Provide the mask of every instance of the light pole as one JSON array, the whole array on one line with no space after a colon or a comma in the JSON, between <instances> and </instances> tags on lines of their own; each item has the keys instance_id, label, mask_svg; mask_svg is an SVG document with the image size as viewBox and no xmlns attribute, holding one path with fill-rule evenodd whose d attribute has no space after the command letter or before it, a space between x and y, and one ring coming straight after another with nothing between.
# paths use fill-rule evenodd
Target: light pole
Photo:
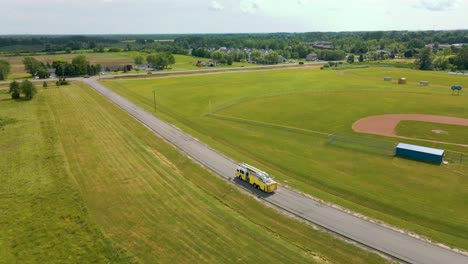
<instances>
[{"instance_id":1,"label":"light pole","mask_svg":"<svg viewBox=\"0 0 468 264\"><path fill-rule=\"evenodd\" d=\"M155 90L153 90L154 105L154 110L156 113L156 103Z\"/></svg>"}]
</instances>

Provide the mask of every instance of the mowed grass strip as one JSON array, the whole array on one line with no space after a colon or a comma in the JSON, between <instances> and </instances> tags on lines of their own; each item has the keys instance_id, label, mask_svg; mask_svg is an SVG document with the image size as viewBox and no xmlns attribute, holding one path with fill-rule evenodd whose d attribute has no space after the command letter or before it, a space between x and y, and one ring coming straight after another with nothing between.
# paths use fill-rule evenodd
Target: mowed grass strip
<instances>
[{"instance_id":1,"label":"mowed grass strip","mask_svg":"<svg viewBox=\"0 0 468 264\"><path fill-rule=\"evenodd\" d=\"M341 71L293 70L236 73L159 79L104 81L105 85L148 110L153 111L153 91L156 92L157 115L173 123L236 160L252 163L270 172L284 185L288 185L310 194L450 245L468 249L468 209L464 203L468 198L468 172L465 164L452 164L448 166L438 166L401 159L390 156L329 145L325 137L278 128L283 126L327 133L341 132L352 133L352 124L359 119L372 115L413 113L453 116L467 118L468 97L451 95L450 87L443 85L455 82L467 86L467 77L399 69L372 68ZM400 76L401 74L412 80L427 79L434 85L425 88L415 84L399 85L382 81L384 76ZM420 142L408 142L463 152L467 148ZM208 117L210 112L223 116L235 117L231 120ZM382 137L372 136L362 136L369 139L369 144ZM238 122L234 119L256 121L254 122ZM464 135L460 142L465 142L468 135ZM260 124L276 124L277 127Z\"/></svg>"},{"instance_id":2,"label":"mowed grass strip","mask_svg":"<svg viewBox=\"0 0 468 264\"><path fill-rule=\"evenodd\" d=\"M206 171L157 137L146 128L91 89L81 85L41 91L52 111L59 136L63 145L63 152L91 215L108 236L116 241L144 263L229 263L233 262L252 263L278 263L345 262L362 263L383 262L381 258L346 243L322 231L316 231L312 227L282 215L240 192L233 186Z\"/></svg>"},{"instance_id":3,"label":"mowed grass strip","mask_svg":"<svg viewBox=\"0 0 468 264\"><path fill-rule=\"evenodd\" d=\"M396 131L399 136L411 137L413 138L417 137L422 139L438 141L455 143L468 145L468 127L466 126L433 123L429 122L412 121L402 120L396 128Z\"/></svg>"},{"instance_id":4,"label":"mowed grass strip","mask_svg":"<svg viewBox=\"0 0 468 264\"><path fill-rule=\"evenodd\" d=\"M11 100L5 89L0 89L0 236L0 263L131 263L135 259L112 241L104 236L94 221L90 219L87 208L67 165L53 114L47 101L50 97L40 92L33 101L17 101Z\"/></svg>"}]
</instances>

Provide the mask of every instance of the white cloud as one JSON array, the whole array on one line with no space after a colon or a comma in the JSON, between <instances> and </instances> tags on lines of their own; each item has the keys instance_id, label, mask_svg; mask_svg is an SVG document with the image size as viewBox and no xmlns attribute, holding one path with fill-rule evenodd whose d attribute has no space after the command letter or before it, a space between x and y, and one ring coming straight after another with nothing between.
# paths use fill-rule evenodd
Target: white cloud
<instances>
[{"instance_id":1,"label":"white cloud","mask_svg":"<svg viewBox=\"0 0 468 264\"><path fill-rule=\"evenodd\" d=\"M220 11L224 10L224 5L216 1L212 1L210 4L210 9L214 11Z\"/></svg>"},{"instance_id":2,"label":"white cloud","mask_svg":"<svg viewBox=\"0 0 468 264\"><path fill-rule=\"evenodd\" d=\"M253 14L258 12L261 8L260 6L261 6L258 0L242 0L240 3L240 8L243 13L249 14Z\"/></svg>"},{"instance_id":3,"label":"white cloud","mask_svg":"<svg viewBox=\"0 0 468 264\"><path fill-rule=\"evenodd\" d=\"M421 0L418 6L415 7L418 7L423 8L432 11L444 11L453 8L457 6L459 2L459 0Z\"/></svg>"}]
</instances>

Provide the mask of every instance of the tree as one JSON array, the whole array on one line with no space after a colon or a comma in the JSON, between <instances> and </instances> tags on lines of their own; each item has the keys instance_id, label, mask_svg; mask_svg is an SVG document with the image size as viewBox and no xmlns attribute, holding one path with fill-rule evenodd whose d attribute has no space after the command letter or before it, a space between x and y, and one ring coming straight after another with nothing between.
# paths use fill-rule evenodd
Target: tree
<instances>
[{"instance_id":1,"label":"tree","mask_svg":"<svg viewBox=\"0 0 468 264\"><path fill-rule=\"evenodd\" d=\"M20 85L21 91L25 96L25 97L27 100L31 100L37 92L37 90L35 86L28 80L24 80Z\"/></svg>"},{"instance_id":2,"label":"tree","mask_svg":"<svg viewBox=\"0 0 468 264\"><path fill-rule=\"evenodd\" d=\"M23 59L23 63L27 72L34 76L37 76L42 79L48 78L50 76L47 69L46 65L38 60L32 57L24 57Z\"/></svg>"},{"instance_id":3,"label":"tree","mask_svg":"<svg viewBox=\"0 0 468 264\"><path fill-rule=\"evenodd\" d=\"M466 45L465 44L461 50L460 50L456 56L454 61L454 65L456 65L459 70L467 70L468 68L468 46Z\"/></svg>"},{"instance_id":4,"label":"tree","mask_svg":"<svg viewBox=\"0 0 468 264\"><path fill-rule=\"evenodd\" d=\"M408 49L410 50L405 51L404 56L406 58L412 58L414 54L414 53L412 49Z\"/></svg>"},{"instance_id":5,"label":"tree","mask_svg":"<svg viewBox=\"0 0 468 264\"><path fill-rule=\"evenodd\" d=\"M219 62L224 59L224 55L223 53L219 51L216 51L212 53L211 56L212 60Z\"/></svg>"},{"instance_id":6,"label":"tree","mask_svg":"<svg viewBox=\"0 0 468 264\"><path fill-rule=\"evenodd\" d=\"M0 80L6 80L10 71L11 68L9 62L4 60L0 60Z\"/></svg>"},{"instance_id":7,"label":"tree","mask_svg":"<svg viewBox=\"0 0 468 264\"><path fill-rule=\"evenodd\" d=\"M267 64L278 64L279 60L279 56L278 53L274 52L271 52L264 56L264 62Z\"/></svg>"},{"instance_id":8,"label":"tree","mask_svg":"<svg viewBox=\"0 0 468 264\"><path fill-rule=\"evenodd\" d=\"M20 84L16 81L14 81L10 83L9 89L9 93L11 93L12 99L18 99L20 96Z\"/></svg>"},{"instance_id":9,"label":"tree","mask_svg":"<svg viewBox=\"0 0 468 264\"><path fill-rule=\"evenodd\" d=\"M168 64L168 66L175 64L175 58L170 52L166 52L164 56L166 57Z\"/></svg>"},{"instance_id":10,"label":"tree","mask_svg":"<svg viewBox=\"0 0 468 264\"><path fill-rule=\"evenodd\" d=\"M78 55L72 59L72 65L76 67L77 71L76 73L75 71L75 75L84 75L88 73L88 71L89 63L84 55Z\"/></svg>"},{"instance_id":11,"label":"tree","mask_svg":"<svg viewBox=\"0 0 468 264\"><path fill-rule=\"evenodd\" d=\"M46 79L50 77L50 75L48 71L45 67L41 67L41 69L40 67L36 73L36 76L40 78L41 79Z\"/></svg>"},{"instance_id":12,"label":"tree","mask_svg":"<svg viewBox=\"0 0 468 264\"><path fill-rule=\"evenodd\" d=\"M352 54L348 56L347 61L349 64L353 64L355 59L354 54L353 56Z\"/></svg>"},{"instance_id":13,"label":"tree","mask_svg":"<svg viewBox=\"0 0 468 264\"><path fill-rule=\"evenodd\" d=\"M226 54L226 61L227 65L231 65L233 64L234 56L232 54L228 54L227 56Z\"/></svg>"},{"instance_id":14,"label":"tree","mask_svg":"<svg viewBox=\"0 0 468 264\"><path fill-rule=\"evenodd\" d=\"M358 58L359 62L363 62L364 61L364 57L363 54L360 54L359 59Z\"/></svg>"},{"instance_id":15,"label":"tree","mask_svg":"<svg viewBox=\"0 0 468 264\"><path fill-rule=\"evenodd\" d=\"M23 63L26 70L26 71L32 75L35 75L37 71L41 66L41 62L36 59L32 57L24 57L23 59Z\"/></svg>"},{"instance_id":16,"label":"tree","mask_svg":"<svg viewBox=\"0 0 468 264\"><path fill-rule=\"evenodd\" d=\"M143 64L145 60L143 56L139 55L134 58L134 62L136 65L140 65Z\"/></svg>"},{"instance_id":17,"label":"tree","mask_svg":"<svg viewBox=\"0 0 468 264\"><path fill-rule=\"evenodd\" d=\"M410 49L420 49L424 47L425 45L424 41L420 39L414 38L412 39L411 39L407 45L407 48Z\"/></svg>"},{"instance_id":18,"label":"tree","mask_svg":"<svg viewBox=\"0 0 468 264\"><path fill-rule=\"evenodd\" d=\"M427 48L423 48L418 56L417 61L416 59L415 63L421 71L422 70L432 70L433 66L432 62L433 58L432 52L430 47L425 47Z\"/></svg>"},{"instance_id":19,"label":"tree","mask_svg":"<svg viewBox=\"0 0 468 264\"><path fill-rule=\"evenodd\" d=\"M159 69L163 69L169 66L169 65L173 65L175 63L175 59L173 55L172 54L167 52L162 52L164 53L159 53L148 55L146 59L148 63L154 67Z\"/></svg>"},{"instance_id":20,"label":"tree","mask_svg":"<svg viewBox=\"0 0 468 264\"><path fill-rule=\"evenodd\" d=\"M259 62L263 61L262 55L260 51L256 50L254 50L250 55L250 60L256 63L261 63Z\"/></svg>"}]
</instances>

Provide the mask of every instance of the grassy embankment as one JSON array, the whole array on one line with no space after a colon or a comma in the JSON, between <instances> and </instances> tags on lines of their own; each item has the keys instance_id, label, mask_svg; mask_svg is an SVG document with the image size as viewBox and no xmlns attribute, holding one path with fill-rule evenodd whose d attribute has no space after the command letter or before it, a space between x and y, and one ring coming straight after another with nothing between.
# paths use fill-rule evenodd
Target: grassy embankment
<instances>
[{"instance_id":1,"label":"grassy embankment","mask_svg":"<svg viewBox=\"0 0 468 264\"><path fill-rule=\"evenodd\" d=\"M327 261L337 263L369 263L383 262L380 258L288 217L284 216L243 194L231 185L206 171L181 154L118 108L84 85L77 85L42 90L32 102L18 102L8 100L9 96L1 90L0 112L5 124L1 131L2 156L0 163L2 183L0 209L7 214L0 221L0 259L10 262L108 262L128 261L127 254L122 253L110 239L133 254L135 259L146 263L227 263L231 262L306 263Z\"/></svg>"},{"instance_id":2,"label":"grassy embankment","mask_svg":"<svg viewBox=\"0 0 468 264\"><path fill-rule=\"evenodd\" d=\"M468 249L468 209L465 202L468 198L468 169L466 165L454 164L447 166L438 166L340 147L327 144L326 134L337 132L352 133L351 126L356 121L369 115L415 113L452 116L468 118L467 106L468 98L464 96L451 96L450 85L457 83L468 86L468 79L463 76L454 76L443 73L384 68L370 68L341 71L294 70L236 73L141 80L104 81L106 85L135 102L149 111L153 111L153 89L156 93L158 109L157 115L173 123L236 160L249 162L273 173L282 185L289 185L302 191L403 228L419 233L450 245ZM464 147L408 141L414 143L468 153ZM383 82L383 76L392 76L394 80L400 77L408 77L409 84L399 86L393 82ZM432 86L424 87L415 85L421 80L428 80ZM300 128L309 132L299 133L286 129L290 127ZM376 136L363 136L371 141L383 138ZM466 142L468 134L456 141ZM207 115L213 111L219 118Z\"/></svg>"}]
</instances>

